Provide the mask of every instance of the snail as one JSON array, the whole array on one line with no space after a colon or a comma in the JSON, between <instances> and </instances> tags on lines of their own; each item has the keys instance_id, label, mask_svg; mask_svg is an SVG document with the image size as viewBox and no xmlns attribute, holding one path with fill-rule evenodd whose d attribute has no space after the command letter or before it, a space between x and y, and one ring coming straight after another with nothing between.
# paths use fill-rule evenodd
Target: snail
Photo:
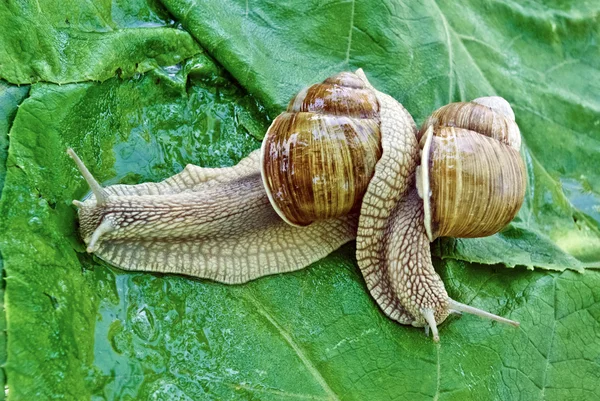
<instances>
[{"instance_id":1,"label":"snail","mask_svg":"<svg viewBox=\"0 0 600 401\"><path fill-rule=\"evenodd\" d=\"M466 235L448 228L446 207L457 208L457 200L478 198L488 205L497 205L491 197L502 194L498 206L479 208L469 221L476 226L479 215L500 216L502 221L465 232L467 236L489 235L503 227L517 213L524 196L525 174L523 162L518 154L519 132L509 105L505 100L484 98L460 106L448 105L434 113L418 133L413 119L399 102L374 89L360 68L354 73L344 72L302 90L289 104L287 110L275 119L266 133L262 146L232 167L208 169L188 164L182 172L161 182L101 187L72 149L67 151L90 186L92 194L83 201L72 201L78 209L81 235L89 252L122 269L184 274L231 284L243 283L263 276L301 269L355 238L357 261L369 290L385 314L400 323L431 329L435 341L439 341L437 326L451 313L468 312L518 326L518 323L449 299L442 281L432 266L429 243L439 235ZM445 143L456 147L464 142L466 156L471 162L439 163L437 157L445 155ZM495 125L505 123L511 130L508 146L498 140L503 135L489 133L471 122L484 122L489 119ZM451 175L463 190L472 182L475 189L450 193L444 183ZM516 164L498 168L486 176L480 168L505 159ZM469 130L479 130L493 138L471 139L476 133ZM486 147L484 162L478 162L476 156L481 146ZM513 183L523 186L507 195L505 189ZM440 183L436 174L447 174ZM491 179L490 184L482 184L481 179Z\"/></svg>"}]
</instances>

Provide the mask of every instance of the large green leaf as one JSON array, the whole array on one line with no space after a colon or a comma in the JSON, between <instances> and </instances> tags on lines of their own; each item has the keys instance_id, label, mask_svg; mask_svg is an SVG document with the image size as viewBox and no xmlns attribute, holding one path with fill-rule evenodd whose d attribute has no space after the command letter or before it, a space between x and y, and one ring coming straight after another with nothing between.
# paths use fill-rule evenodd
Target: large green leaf
<instances>
[{"instance_id":1,"label":"large green leaf","mask_svg":"<svg viewBox=\"0 0 600 401\"><path fill-rule=\"evenodd\" d=\"M201 51L189 34L176 28L163 7L154 1L136 0L96 1L90 2L71 0L57 2L44 0L23 2L8 0L0 8L0 24L5 28L0 36L0 77L14 83L28 83L42 81L61 83L95 80L104 80L115 75L129 76L155 67L174 64Z\"/></svg>"},{"instance_id":2,"label":"large green leaf","mask_svg":"<svg viewBox=\"0 0 600 401\"><path fill-rule=\"evenodd\" d=\"M0 195L4 186L4 182L6 174L6 161L8 150L8 133L13 120L16 114L18 105L28 95L29 86L18 87L10 85L0 80ZM0 363L4 364L6 361L6 321L4 312L4 282L0 287L0 310L3 310L0 314ZM0 371L0 383L5 384L6 382L4 371ZM3 263L2 256L0 253L0 274L3 274ZM0 396L0 400L4 400L3 392Z\"/></svg>"},{"instance_id":3,"label":"large green leaf","mask_svg":"<svg viewBox=\"0 0 600 401\"><path fill-rule=\"evenodd\" d=\"M600 390L600 271L588 270L583 274L566 270L597 266L600 260L599 164L600 157L598 80L598 4L577 2L570 5L493 3L452 4L395 4L366 2L279 2L165 1L165 8L152 1L48 4L9 3L0 9L0 19L20 29L21 33L0 33L0 76L6 80L0 101L5 131L11 129L6 184L0 204L1 251L5 261L8 356L6 367L10 400L53 399L274 399L386 400L391 399L596 399ZM501 234L482 240L444 240L434 244L438 268L452 298L522 321L518 330L468 316L444 324L441 345L435 345L418 329L400 326L385 318L369 296L354 260L352 243L304 271L262 279L237 287L174 276L127 273L110 267L85 253L76 229L76 213L70 202L88 191L64 150L74 146L104 185L160 180L179 171L188 162L206 166L232 165L257 146L267 126L295 91L332 73L363 66L374 85L401 100L419 123L430 111L447 102L497 93L512 101L527 145L524 152L530 183L520 216ZM481 265L476 263L535 266L561 272ZM27 89L9 85L42 80ZM81 32L95 34L79 41ZM178 22L190 33L176 29Z\"/></svg>"}]
</instances>

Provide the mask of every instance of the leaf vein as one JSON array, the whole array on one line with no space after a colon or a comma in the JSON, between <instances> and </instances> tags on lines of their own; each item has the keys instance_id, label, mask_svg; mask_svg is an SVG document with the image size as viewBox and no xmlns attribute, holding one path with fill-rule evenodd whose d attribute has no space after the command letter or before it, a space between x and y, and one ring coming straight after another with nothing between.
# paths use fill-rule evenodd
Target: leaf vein
<instances>
[{"instance_id":1,"label":"leaf vein","mask_svg":"<svg viewBox=\"0 0 600 401\"><path fill-rule=\"evenodd\" d=\"M273 327L275 327L281 336L294 351L305 366L309 373L313 376L328 396L328 399L334 401L340 401L340 400L327 383L316 367L308 358L298 344L296 344L289 333L276 321L274 317L270 315L259 301L250 294L246 294L246 298L256 307L257 312L263 316Z\"/></svg>"},{"instance_id":2,"label":"leaf vein","mask_svg":"<svg viewBox=\"0 0 600 401\"><path fill-rule=\"evenodd\" d=\"M348 65L349 63L351 47L352 39L352 35L354 27L355 5L355 0L352 0L351 7L350 27L348 37L348 43L346 51L345 64Z\"/></svg>"}]
</instances>

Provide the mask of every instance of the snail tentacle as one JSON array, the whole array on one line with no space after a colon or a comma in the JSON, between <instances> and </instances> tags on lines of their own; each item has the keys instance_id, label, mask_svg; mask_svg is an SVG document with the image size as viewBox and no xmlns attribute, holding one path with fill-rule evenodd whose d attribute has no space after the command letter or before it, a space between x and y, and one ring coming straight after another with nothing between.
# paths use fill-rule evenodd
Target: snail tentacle
<instances>
[{"instance_id":1,"label":"snail tentacle","mask_svg":"<svg viewBox=\"0 0 600 401\"><path fill-rule=\"evenodd\" d=\"M108 195L105 190L97 181L90 172L72 148L67 149L67 154L72 158L81 174L88 184L95 197L96 204L100 206L104 204ZM80 207L81 202L77 201L73 201L74 205Z\"/></svg>"},{"instance_id":2,"label":"snail tentacle","mask_svg":"<svg viewBox=\"0 0 600 401\"><path fill-rule=\"evenodd\" d=\"M421 309L421 313L427 323L425 326L426 335L430 334L429 333L429 329L431 329L432 335L434 342L439 342L440 339L437 327L437 323L435 319L435 314L434 310L430 309Z\"/></svg>"},{"instance_id":3,"label":"snail tentacle","mask_svg":"<svg viewBox=\"0 0 600 401\"><path fill-rule=\"evenodd\" d=\"M100 241L105 235L110 233L116 231L117 227L111 217L107 216L108 217L103 218L101 222L98 226L93 232L88 243L86 250L89 254L97 251Z\"/></svg>"},{"instance_id":4,"label":"snail tentacle","mask_svg":"<svg viewBox=\"0 0 600 401\"><path fill-rule=\"evenodd\" d=\"M517 327L521 326L519 322L502 317L483 310L474 307L469 305L463 304L452 299L448 298L448 302L449 308L450 313L460 313L462 312L471 314L503 323Z\"/></svg>"}]
</instances>

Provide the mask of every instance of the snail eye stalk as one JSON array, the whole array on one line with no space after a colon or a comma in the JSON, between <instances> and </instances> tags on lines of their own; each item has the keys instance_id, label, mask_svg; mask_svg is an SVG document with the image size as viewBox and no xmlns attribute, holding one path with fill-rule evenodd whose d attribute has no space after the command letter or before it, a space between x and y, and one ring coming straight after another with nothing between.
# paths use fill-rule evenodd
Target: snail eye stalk
<instances>
[{"instance_id":1,"label":"snail eye stalk","mask_svg":"<svg viewBox=\"0 0 600 401\"><path fill-rule=\"evenodd\" d=\"M502 323L511 325L515 327L519 327L520 323L488 312L450 299L448 299L448 303L449 307L451 313L458 313L462 312L471 314L490 319Z\"/></svg>"},{"instance_id":2,"label":"snail eye stalk","mask_svg":"<svg viewBox=\"0 0 600 401\"><path fill-rule=\"evenodd\" d=\"M86 181L90 187L96 199L97 206L101 206L105 204L108 197L105 190L101 186L93 176L72 148L67 149L67 153L74 161L76 165L83 177ZM73 202L75 206L80 207L82 202L77 203Z\"/></svg>"}]
</instances>

